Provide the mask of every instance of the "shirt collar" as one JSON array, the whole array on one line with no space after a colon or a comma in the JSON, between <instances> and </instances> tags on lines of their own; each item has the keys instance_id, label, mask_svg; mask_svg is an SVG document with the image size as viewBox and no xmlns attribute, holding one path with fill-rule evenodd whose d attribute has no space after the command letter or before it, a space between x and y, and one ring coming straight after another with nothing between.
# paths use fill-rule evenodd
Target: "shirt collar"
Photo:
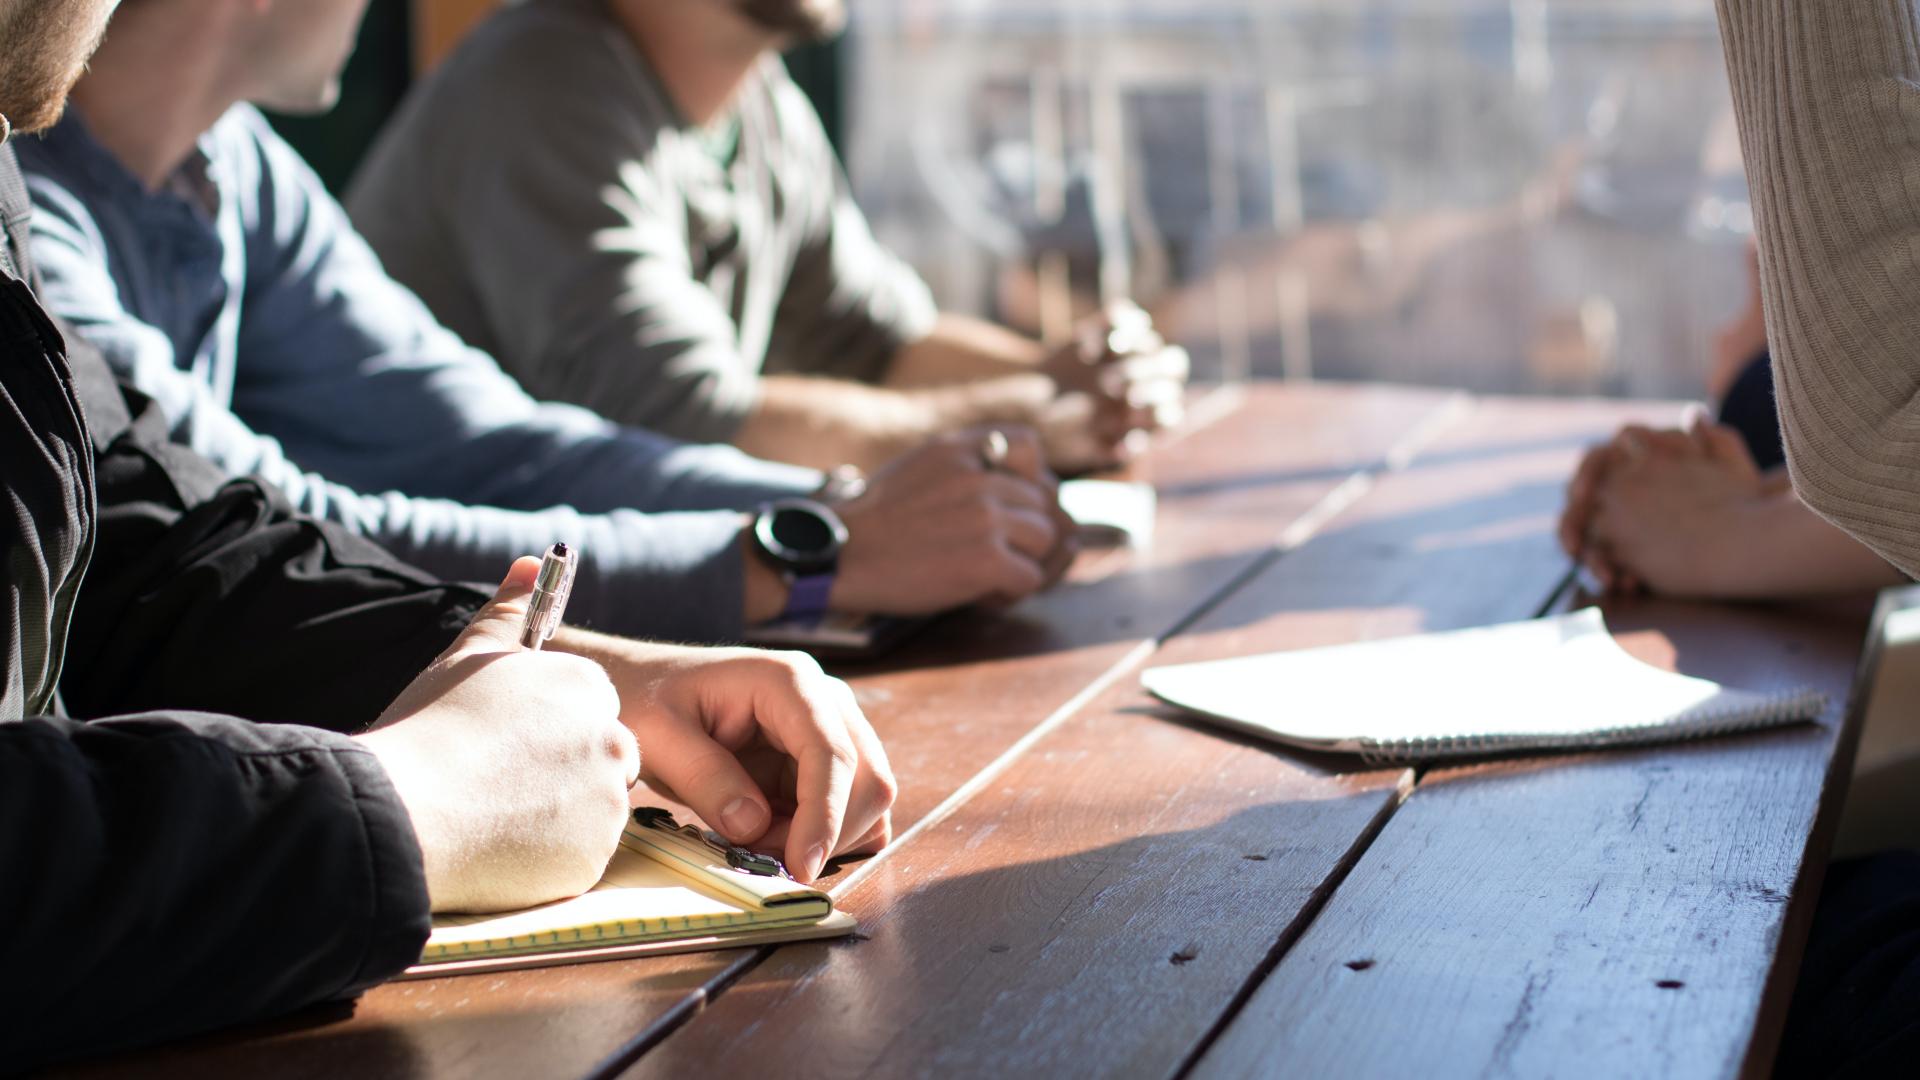
<instances>
[{"instance_id":1,"label":"shirt collar","mask_svg":"<svg viewBox=\"0 0 1920 1080\"><path fill-rule=\"evenodd\" d=\"M113 199L141 205L181 205L210 222L216 218L222 197L213 176L212 131L201 133L187 159L155 191L151 191L94 136L77 110L70 107L59 123L43 135L52 156L73 164Z\"/></svg>"}]
</instances>

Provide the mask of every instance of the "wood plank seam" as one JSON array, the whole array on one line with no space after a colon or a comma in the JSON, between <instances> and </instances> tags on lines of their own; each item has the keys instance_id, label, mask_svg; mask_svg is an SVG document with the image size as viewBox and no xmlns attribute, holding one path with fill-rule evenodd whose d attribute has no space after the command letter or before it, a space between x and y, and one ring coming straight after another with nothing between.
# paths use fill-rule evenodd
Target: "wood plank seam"
<instances>
[{"instance_id":1,"label":"wood plank seam","mask_svg":"<svg viewBox=\"0 0 1920 1080\"><path fill-rule=\"evenodd\" d=\"M771 947L759 946L744 951L740 957L712 979L654 1020L587 1074L587 1080L602 1080L613 1076L641 1057L667 1037L703 1012L710 1002L744 976L773 952Z\"/></svg>"},{"instance_id":2,"label":"wood plank seam","mask_svg":"<svg viewBox=\"0 0 1920 1080\"><path fill-rule=\"evenodd\" d=\"M1472 397L1464 394L1449 397L1431 415L1388 450L1379 463L1362 468L1333 489L1282 531L1271 548L1166 629L1139 643L1101 675L1040 722L891 844L830 890L835 899L844 896L873 873L875 867L892 852L901 851L912 838L941 823L1001 775L1032 746L1078 712L1127 673L1135 670L1154 652L1290 552L1298 549L1373 488L1381 476L1404 470L1419 453L1452 426L1463 421L1472 410Z\"/></svg>"},{"instance_id":3,"label":"wood plank seam","mask_svg":"<svg viewBox=\"0 0 1920 1080\"><path fill-rule=\"evenodd\" d=\"M1230 1026L1257 989L1278 966L1292 946L1305 935L1363 855L1429 772L1427 766L1414 766L1405 773L1392 801L1385 805L1338 864L1334 872L1303 908L1302 917L1266 954L1214 1024L1190 1051L1173 1075L1177 1079L1190 1075L1218 1037ZM1568 571L1533 612L1532 618L1541 618L1570 603L1577 591L1578 565L1570 565Z\"/></svg>"},{"instance_id":4,"label":"wood plank seam","mask_svg":"<svg viewBox=\"0 0 1920 1080\"><path fill-rule=\"evenodd\" d=\"M1196 1061L1191 1076L1252 1075L1276 1052L1283 1040L1270 1034L1253 1040L1264 1049L1249 1051L1248 1031L1300 1030L1303 1016L1311 1014L1315 1006L1308 1006L1304 1015L1296 1009L1275 1008L1273 984L1285 978L1293 959L1305 955L1304 966L1294 970L1291 989L1279 992L1292 1001L1327 1001L1318 991L1313 971L1338 971L1341 945L1351 945L1353 941L1337 942L1333 949L1319 932L1329 924L1352 922L1351 910L1357 904L1366 913L1360 918L1371 930L1380 925L1379 895L1383 864L1399 867L1384 874L1386 880L1398 881L1397 874L1405 871L1408 852L1422 845L1418 839L1409 844L1402 827L1411 817L1417 830L1420 810L1429 805L1411 797L1440 790L1444 799L1448 790L1456 800L1464 788L1458 783L1461 767L1434 770L1432 778L1423 770L1410 797L1376 836L1364 856L1347 872L1344 892L1361 898L1336 904L1337 891L1319 911L1266 981L1240 1009L1238 1020L1223 1030L1206 1056ZM1739 1038L1725 1073L1731 1074L1736 1068L1742 1076L1768 1075L1778 1023L1790 994L1798 949L1794 943L1804 936L1804 925L1796 929L1796 915L1803 919L1817 898L1808 886L1816 886L1821 853L1830 841L1839 794L1848 773L1848 761L1853 745L1852 715L1859 707L1860 668L1854 670L1854 688L1821 776L1821 801L1799 847L1786 896L1767 888L1753 898L1758 903L1786 903L1790 905L1772 929L1766 942L1767 972L1759 1001L1742 1014L1743 1025L1738 1031L1728 1028L1728 1034ZM1538 1018L1534 1010L1553 982L1553 970L1537 971L1529 967L1517 974L1500 968L1508 977L1504 985L1517 997L1502 1029L1481 1024L1482 1041L1492 1057L1488 1072L1516 1071L1516 1050ZM1617 809L1631 822L1625 830L1639 829L1642 809L1656 780L1650 778L1636 803L1631 792L1617 801ZM1695 937L1669 950L1673 955L1690 955L1695 948L1703 954L1712 954L1718 947L1717 939ZM1368 959L1344 964L1355 972L1374 966L1369 952L1354 952L1346 955ZM1695 981L1690 977L1685 985L1665 972L1650 973L1670 976L1654 984L1665 990L1677 990ZM1356 1073L1397 1071L1410 1066L1409 1060L1402 1060L1385 1070L1377 1062L1372 1070L1356 1068ZM1675 750L1679 753L1711 752L1711 744L1696 744ZM1578 909L1584 912L1602 885L1597 883L1585 896ZM1607 757L1596 757L1593 763L1597 768L1619 767ZM1703 608L1733 612L1728 618L1738 618L1737 609ZM1384 858L1387 864L1374 863L1369 878L1369 861ZM1580 896L1567 901L1569 915ZM1630 1074L1649 1074L1660 1070L1646 1068ZM1482 1016L1492 1016L1496 1009L1481 1009ZM1563 1015L1568 1008L1559 1005L1553 1011ZM1770 1005L1781 1012L1769 1014ZM1532 1071L1538 1071L1539 1062L1535 1060ZM1396 832L1401 843L1395 848ZM1325 1059L1316 1067L1326 1068ZM1237 1049L1225 1049L1239 1042ZM1517 1067L1522 1074L1531 1070Z\"/></svg>"},{"instance_id":5,"label":"wood plank seam","mask_svg":"<svg viewBox=\"0 0 1920 1080\"><path fill-rule=\"evenodd\" d=\"M1378 461L1359 468L1282 530L1268 550L1166 629L1139 643L1093 682L1053 712L876 855L829 891L838 900L871 875L884 858L905 848L917 836L944 821L1011 768L1034 744L1069 720L1122 677L1138 668L1156 651L1292 551L1298 550L1387 476L1406 470L1429 446L1476 411L1477 400L1472 394L1453 393L1383 453ZM699 1010L677 1006L586 1074L590 1080L616 1076L637 1062L645 1053L698 1014ZM692 996L711 1001L777 950L764 946L722 972ZM1390 810L1369 825L1367 836L1375 836L1392 816ZM1404 801L1404 794L1397 790L1392 808ZM1271 957L1276 965L1285 953L1283 947ZM1364 850L1364 844L1351 853L1353 863ZM1209 397L1227 394L1233 388L1224 388ZM1411 770L1404 783L1411 792ZM1301 933L1312 923L1310 918L1302 924ZM1255 981L1241 993L1250 994Z\"/></svg>"},{"instance_id":6,"label":"wood plank seam","mask_svg":"<svg viewBox=\"0 0 1920 1080\"><path fill-rule=\"evenodd\" d=\"M1222 1033L1229 1027L1259 987L1276 968L1297 941L1304 935L1370 846L1416 788L1416 769L1410 768L1403 772L1390 801L1383 805L1337 863L1333 871L1302 907L1301 916L1272 946L1252 970L1216 1020L1193 1046L1172 1074L1172 1080L1188 1076Z\"/></svg>"}]
</instances>

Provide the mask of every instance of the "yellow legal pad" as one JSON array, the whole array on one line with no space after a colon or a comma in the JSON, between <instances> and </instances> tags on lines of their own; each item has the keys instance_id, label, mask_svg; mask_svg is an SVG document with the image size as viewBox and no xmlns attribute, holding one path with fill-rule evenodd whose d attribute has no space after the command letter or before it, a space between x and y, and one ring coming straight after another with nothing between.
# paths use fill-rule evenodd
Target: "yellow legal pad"
<instances>
[{"instance_id":1,"label":"yellow legal pad","mask_svg":"<svg viewBox=\"0 0 1920 1080\"><path fill-rule=\"evenodd\" d=\"M407 971L409 978L569 963L843 935L856 928L854 919L834 910L830 896L781 874L757 875L730 866L724 846L702 839L663 816L666 826L630 820L603 878L591 891L574 898L498 915L437 915L420 963Z\"/></svg>"}]
</instances>

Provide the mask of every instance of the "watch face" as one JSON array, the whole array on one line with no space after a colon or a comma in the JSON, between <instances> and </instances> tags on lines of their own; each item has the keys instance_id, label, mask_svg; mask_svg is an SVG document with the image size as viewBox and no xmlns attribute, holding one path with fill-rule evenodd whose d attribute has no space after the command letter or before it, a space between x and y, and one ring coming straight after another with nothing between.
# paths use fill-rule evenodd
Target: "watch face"
<instances>
[{"instance_id":1,"label":"watch face","mask_svg":"<svg viewBox=\"0 0 1920 1080\"><path fill-rule=\"evenodd\" d=\"M773 536L781 546L799 557L817 556L828 551L833 546L834 536L831 527L818 515L801 509L787 508L775 511L771 524Z\"/></svg>"},{"instance_id":2,"label":"watch face","mask_svg":"<svg viewBox=\"0 0 1920 1080\"><path fill-rule=\"evenodd\" d=\"M763 550L777 562L795 572L808 573L832 568L846 539L846 528L830 510L809 500L777 501L764 511L756 524L755 533Z\"/></svg>"}]
</instances>

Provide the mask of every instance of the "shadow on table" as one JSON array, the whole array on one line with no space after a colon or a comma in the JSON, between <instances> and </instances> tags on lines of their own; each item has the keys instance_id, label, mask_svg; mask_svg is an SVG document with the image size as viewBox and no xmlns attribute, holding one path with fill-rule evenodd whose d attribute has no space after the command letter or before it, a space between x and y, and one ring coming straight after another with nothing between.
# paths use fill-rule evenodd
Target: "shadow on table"
<instances>
[{"instance_id":1,"label":"shadow on table","mask_svg":"<svg viewBox=\"0 0 1920 1080\"><path fill-rule=\"evenodd\" d=\"M643 1058L645 1075L738 1075L744 1063L726 1054L763 1054L773 1047L805 1046L816 1075L992 1075L1037 1076L1175 1075L1183 1058L1283 945L1303 930L1325 887L1390 795L1391 780L1367 788L1317 781L1296 800L1227 809L1210 825L1147 831L1061 854L1058 836L1033 835L1030 823L1003 821L989 839L916 857L913 877L868 883L853 907L862 924L858 940L785 946L723 994L702 1016ZM1035 820L1063 819L1085 836L1095 824L1082 803L1057 815L1036 811ZM734 1051L727 1033L745 1030L746 1044ZM1129 789L1135 803L1151 797Z\"/></svg>"},{"instance_id":2,"label":"shadow on table","mask_svg":"<svg viewBox=\"0 0 1920 1080\"><path fill-rule=\"evenodd\" d=\"M1117 710L1204 733L1223 748L1181 769L1116 778L1111 791L1050 809L1042 792L1007 793L1034 805L955 848L937 847L915 859L917 879L889 881L887 870L859 892L862 940L782 948L728 991L716 1005L737 1017L740 1006L778 1027L786 998L800 989L834 996L794 1009L838 1055L933 1063L946 1047L967 1047L967 1069L1134 1071L1156 1053L1180 1055L1303 929L1329 878L1375 822L1399 769L1370 767L1352 757L1291 750L1219 729L1180 711L1145 701ZM1627 600L1608 605L1608 617L1632 650L1654 663L1762 691L1848 667L1866 616L1860 604L1782 608ZM347 1063L379 1075L426 1075L460 1068L443 1051L498 1043L507 1030L547 1039L581 1003L543 1005L521 1000L507 1010L344 1026L356 1006L336 1004L240 1030L272 1045L240 1047L240 1062L275 1061L278 1075L331 1076ZM1474 758L1430 770L1421 785L1495 784L1593 762L1592 754ZM1608 762L1665 769L1672 755L1831 736L1806 727L1734 736L1716 742L1606 752ZM142 1075L203 1075L220 1067L224 1036L171 1046L141 1059ZM1007 857L1009 852L1058 850L1057 822L1072 836L1098 836L1104 820L1123 827L1207 817L1217 806L1219 819L1205 826L1148 831L1042 858ZM1249 770L1229 747L1252 747L1276 759L1276 770ZM1146 1043L1111 1027L1114 1017L1152 1017ZM648 969L636 966L631 984L637 994ZM438 985L441 993L458 993L458 979ZM673 1062L675 1036L659 1048ZM1068 1035L1100 1034L1092 1045Z\"/></svg>"},{"instance_id":3,"label":"shadow on table","mask_svg":"<svg viewBox=\"0 0 1920 1080\"><path fill-rule=\"evenodd\" d=\"M278 1018L254 1022L60 1069L58 1077L144 1077L271 1076L278 1080L332 1080L337 1077L585 1076L596 1062L594 1046L616 1046L693 998L714 974L755 953L756 948L734 948L645 960L553 967L512 974L474 974L375 987L361 998L312 1006ZM502 979L521 980L514 992L500 994Z\"/></svg>"},{"instance_id":4,"label":"shadow on table","mask_svg":"<svg viewBox=\"0 0 1920 1080\"><path fill-rule=\"evenodd\" d=\"M1218 725L1179 707L1156 702L1121 707L1116 711L1121 715L1147 717L1198 732L1226 743L1270 753L1289 762L1314 775L1330 777L1377 773L1395 766L1364 762L1358 755L1315 751L1260 738Z\"/></svg>"}]
</instances>

